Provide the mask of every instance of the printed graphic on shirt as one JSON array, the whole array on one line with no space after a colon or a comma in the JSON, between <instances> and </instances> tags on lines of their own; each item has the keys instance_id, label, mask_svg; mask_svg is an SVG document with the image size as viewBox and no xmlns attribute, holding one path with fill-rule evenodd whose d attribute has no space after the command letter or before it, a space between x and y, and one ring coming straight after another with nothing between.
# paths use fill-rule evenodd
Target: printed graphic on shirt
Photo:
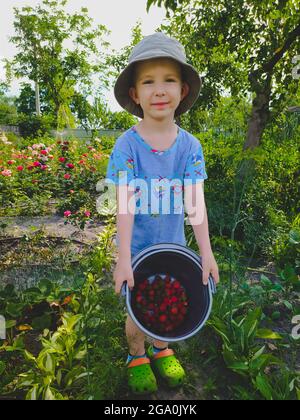
<instances>
[{"instance_id":1,"label":"printed graphic on shirt","mask_svg":"<svg viewBox=\"0 0 300 420\"><path fill-rule=\"evenodd\" d=\"M166 151L159 151L148 144L131 128L118 138L109 159L106 178L114 185L129 185L134 192L134 198L136 205L136 216L133 230L131 250L133 254L149 245L161 242L171 242L185 244L183 196L185 185L194 184L207 178L203 153L200 142L189 133L180 128L176 142Z\"/></svg>"}]
</instances>

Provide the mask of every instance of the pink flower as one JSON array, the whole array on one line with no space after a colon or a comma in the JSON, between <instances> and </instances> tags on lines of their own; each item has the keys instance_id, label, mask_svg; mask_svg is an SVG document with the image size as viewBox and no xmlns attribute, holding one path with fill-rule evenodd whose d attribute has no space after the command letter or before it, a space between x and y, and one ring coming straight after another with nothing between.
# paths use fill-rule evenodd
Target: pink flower
<instances>
[{"instance_id":1,"label":"pink flower","mask_svg":"<svg viewBox=\"0 0 300 420\"><path fill-rule=\"evenodd\" d=\"M70 194L74 194L76 192L72 189L68 192L70 192Z\"/></svg>"},{"instance_id":2,"label":"pink flower","mask_svg":"<svg viewBox=\"0 0 300 420\"><path fill-rule=\"evenodd\" d=\"M10 160L6 163L9 165L11 165L15 163L15 161L14 160Z\"/></svg>"},{"instance_id":3,"label":"pink flower","mask_svg":"<svg viewBox=\"0 0 300 420\"><path fill-rule=\"evenodd\" d=\"M23 171L24 169L24 167L22 166L18 166L17 169L19 171Z\"/></svg>"},{"instance_id":4,"label":"pink flower","mask_svg":"<svg viewBox=\"0 0 300 420\"><path fill-rule=\"evenodd\" d=\"M70 163L69 162L66 166L71 169L72 169L76 166L74 164Z\"/></svg>"},{"instance_id":5,"label":"pink flower","mask_svg":"<svg viewBox=\"0 0 300 420\"><path fill-rule=\"evenodd\" d=\"M94 153L93 156L96 160L101 160L102 158L102 156L100 154Z\"/></svg>"},{"instance_id":6,"label":"pink flower","mask_svg":"<svg viewBox=\"0 0 300 420\"><path fill-rule=\"evenodd\" d=\"M91 213L90 211L85 211L84 214L86 217L90 217Z\"/></svg>"},{"instance_id":7,"label":"pink flower","mask_svg":"<svg viewBox=\"0 0 300 420\"><path fill-rule=\"evenodd\" d=\"M62 157L60 157L59 160L62 164L63 163L66 161L66 158Z\"/></svg>"},{"instance_id":8,"label":"pink flower","mask_svg":"<svg viewBox=\"0 0 300 420\"><path fill-rule=\"evenodd\" d=\"M37 161L36 160L33 164L34 167L40 167L41 165L41 163Z\"/></svg>"},{"instance_id":9,"label":"pink flower","mask_svg":"<svg viewBox=\"0 0 300 420\"><path fill-rule=\"evenodd\" d=\"M71 175L69 174L65 174L64 177L64 179L69 180L71 177Z\"/></svg>"},{"instance_id":10,"label":"pink flower","mask_svg":"<svg viewBox=\"0 0 300 420\"><path fill-rule=\"evenodd\" d=\"M71 216L72 212L68 210L69 211L65 211L64 213L64 217L68 217Z\"/></svg>"},{"instance_id":11,"label":"pink flower","mask_svg":"<svg viewBox=\"0 0 300 420\"><path fill-rule=\"evenodd\" d=\"M47 155L48 154L47 150L42 150L39 152L43 155Z\"/></svg>"},{"instance_id":12,"label":"pink flower","mask_svg":"<svg viewBox=\"0 0 300 420\"><path fill-rule=\"evenodd\" d=\"M45 170L49 167L46 165L42 165L41 168L41 170Z\"/></svg>"},{"instance_id":13,"label":"pink flower","mask_svg":"<svg viewBox=\"0 0 300 420\"><path fill-rule=\"evenodd\" d=\"M7 170L4 170L0 173L4 176L10 177L12 175L12 171L5 169Z\"/></svg>"}]
</instances>

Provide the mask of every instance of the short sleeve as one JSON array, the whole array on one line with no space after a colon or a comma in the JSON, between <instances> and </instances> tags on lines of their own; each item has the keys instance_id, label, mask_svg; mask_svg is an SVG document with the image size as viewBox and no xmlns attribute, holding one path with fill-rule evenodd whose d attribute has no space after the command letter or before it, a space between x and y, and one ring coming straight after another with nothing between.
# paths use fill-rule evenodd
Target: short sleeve
<instances>
[{"instance_id":1,"label":"short sleeve","mask_svg":"<svg viewBox=\"0 0 300 420\"><path fill-rule=\"evenodd\" d=\"M122 152L117 149L113 149L109 159L106 176L106 180L111 180L108 182L112 182L116 185L129 185L130 182L135 179L134 172L134 162L132 158L128 155Z\"/></svg>"},{"instance_id":2,"label":"short sleeve","mask_svg":"<svg viewBox=\"0 0 300 420\"><path fill-rule=\"evenodd\" d=\"M202 181L208 178L205 168L205 162L202 147L198 140L192 145L191 151L188 157L187 162L185 169L184 177L185 183L191 184L195 184L200 181Z\"/></svg>"}]
</instances>

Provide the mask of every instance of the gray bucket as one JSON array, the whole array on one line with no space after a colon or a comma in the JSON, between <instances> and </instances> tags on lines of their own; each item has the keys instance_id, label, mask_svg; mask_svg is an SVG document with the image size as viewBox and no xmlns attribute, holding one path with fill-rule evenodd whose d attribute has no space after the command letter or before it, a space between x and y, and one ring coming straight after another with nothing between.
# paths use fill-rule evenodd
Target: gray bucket
<instances>
[{"instance_id":1,"label":"gray bucket","mask_svg":"<svg viewBox=\"0 0 300 420\"><path fill-rule=\"evenodd\" d=\"M148 336L161 341L175 342L187 339L199 332L206 322L210 315L213 301L213 295L216 291L215 282L210 274L208 286L203 285L202 280L202 264L201 257L192 250L184 246L171 243L162 243L145 248L132 259L132 267L136 286L146 278L157 274L164 273L176 278L182 285L185 289L189 302L189 306L187 314L182 324L172 331L164 333L163 336L155 331L150 331L148 327L141 322L136 315L131 303L134 290L130 291L126 286L126 302L128 313L139 328Z\"/></svg>"}]
</instances>

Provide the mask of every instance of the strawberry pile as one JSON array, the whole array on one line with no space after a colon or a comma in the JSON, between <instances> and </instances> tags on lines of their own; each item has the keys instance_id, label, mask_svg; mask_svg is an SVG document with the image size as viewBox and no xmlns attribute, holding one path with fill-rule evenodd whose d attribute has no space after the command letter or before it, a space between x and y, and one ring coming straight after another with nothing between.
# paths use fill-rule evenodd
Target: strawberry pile
<instances>
[{"instance_id":1,"label":"strawberry pile","mask_svg":"<svg viewBox=\"0 0 300 420\"><path fill-rule=\"evenodd\" d=\"M141 281L134 289L132 297L132 307L137 318L144 326L148 327L151 331L159 333L170 332L177 328L184 320L186 316L188 308L188 300L185 290L179 281L167 275L161 277L161 275L157 275Z\"/></svg>"}]
</instances>

